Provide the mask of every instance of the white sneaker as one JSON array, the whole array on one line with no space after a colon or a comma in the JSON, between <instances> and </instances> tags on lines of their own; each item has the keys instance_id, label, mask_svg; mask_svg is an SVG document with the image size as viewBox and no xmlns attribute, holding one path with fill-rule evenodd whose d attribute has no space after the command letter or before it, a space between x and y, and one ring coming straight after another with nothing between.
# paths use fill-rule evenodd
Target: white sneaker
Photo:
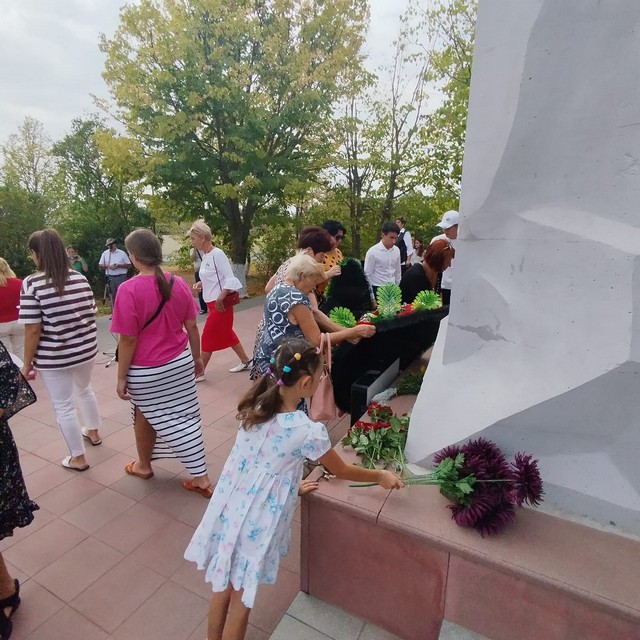
<instances>
[{"instance_id":1,"label":"white sneaker","mask_svg":"<svg viewBox=\"0 0 640 640\"><path fill-rule=\"evenodd\" d=\"M206 379L204 375L202 375L200 376L195 378L195 382L197 383L205 381Z\"/></svg>"},{"instance_id":2,"label":"white sneaker","mask_svg":"<svg viewBox=\"0 0 640 640\"><path fill-rule=\"evenodd\" d=\"M229 372L235 373L250 370L253 364L253 359L249 359L246 363L241 363L233 368L229 369Z\"/></svg>"}]
</instances>

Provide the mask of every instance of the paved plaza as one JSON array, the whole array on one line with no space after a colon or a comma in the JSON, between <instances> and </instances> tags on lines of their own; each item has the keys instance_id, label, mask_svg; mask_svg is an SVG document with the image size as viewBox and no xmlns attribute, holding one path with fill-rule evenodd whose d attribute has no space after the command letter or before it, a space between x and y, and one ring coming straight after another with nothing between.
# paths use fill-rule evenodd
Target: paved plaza
<instances>
[{"instance_id":1,"label":"paved plaza","mask_svg":"<svg viewBox=\"0 0 640 640\"><path fill-rule=\"evenodd\" d=\"M155 477L147 481L125 475L124 466L136 457L130 405L116 396L116 365L104 368L109 356L99 355L92 378L103 421L101 447L88 447L87 459L92 468L82 474L62 468L59 461L68 454L47 395L39 379L33 383L39 401L11 419L10 424L20 451L21 463L31 498L41 506L32 524L0 542L0 548L13 575L20 579L23 603L15 615L13 640L203 640L206 636L206 618L210 591L194 564L182 559L186 546L208 503L202 496L183 490L181 483L188 475L176 460L155 462ZM237 425L235 417L237 400L249 385L248 373L229 374L228 369L238 361L230 349L214 355L206 375L207 381L198 385L209 471L215 483L234 441ZM300 508L295 516L290 555L282 561L277 584L260 587L246 639L263 640L270 636L299 591ZM262 310L260 298L242 303L237 309L235 328L248 353L252 350L256 327ZM101 351L111 349L115 344L108 331L108 318L99 318ZM339 425L331 435L335 443L345 430Z\"/></svg>"}]
</instances>

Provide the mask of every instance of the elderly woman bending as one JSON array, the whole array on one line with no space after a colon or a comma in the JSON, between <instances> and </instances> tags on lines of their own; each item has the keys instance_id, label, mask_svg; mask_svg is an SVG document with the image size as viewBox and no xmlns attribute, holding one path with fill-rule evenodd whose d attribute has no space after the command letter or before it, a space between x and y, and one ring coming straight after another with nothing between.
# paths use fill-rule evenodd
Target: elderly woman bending
<instances>
[{"instance_id":1,"label":"elderly woman bending","mask_svg":"<svg viewBox=\"0 0 640 640\"><path fill-rule=\"evenodd\" d=\"M299 235L296 255L306 255L312 258L316 262L322 265L326 252L331 250L335 243L327 231L317 226L310 226L302 229ZM319 327L323 330L331 332L338 331L342 329L319 310L317 296L317 283L308 295L314 317ZM267 283L264 292L268 294L276 287L284 282L291 262L295 256L284 261ZM255 360L262 333L264 329L264 318L261 318L257 328L252 361ZM321 283L336 275L340 275L341 267L336 265L329 271L325 271ZM255 364L250 371L250 379L257 379L261 375Z\"/></svg>"},{"instance_id":2,"label":"elderly woman bending","mask_svg":"<svg viewBox=\"0 0 640 640\"><path fill-rule=\"evenodd\" d=\"M256 349L253 373L264 374L268 368L270 359L278 346L283 340L291 338L305 338L314 345L319 346L321 331L314 317L309 296L318 283L324 280L324 268L308 255L298 255L291 259L284 281L272 289L265 300L263 317L264 329L259 337ZM337 344L346 340L358 340L375 334L375 327L371 325L359 325L352 328L343 328L329 334L331 343Z\"/></svg>"}]
</instances>

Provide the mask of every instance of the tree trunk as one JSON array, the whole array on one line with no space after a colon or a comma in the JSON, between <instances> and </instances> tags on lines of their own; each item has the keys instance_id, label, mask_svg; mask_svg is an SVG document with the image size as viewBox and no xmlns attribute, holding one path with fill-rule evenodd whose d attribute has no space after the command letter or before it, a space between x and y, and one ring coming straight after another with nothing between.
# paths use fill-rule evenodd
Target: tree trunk
<instances>
[{"instance_id":1,"label":"tree trunk","mask_svg":"<svg viewBox=\"0 0 640 640\"><path fill-rule=\"evenodd\" d=\"M388 221L394 221L393 215L395 200L395 195L397 187L397 172L393 169L390 173L384 204L381 211L381 225Z\"/></svg>"},{"instance_id":2,"label":"tree trunk","mask_svg":"<svg viewBox=\"0 0 640 640\"><path fill-rule=\"evenodd\" d=\"M242 282L242 287L239 293L241 298L249 297L246 288L246 278L248 269L247 258L249 251L249 234L254 211L252 203L248 202L241 213L239 201L235 199L228 199L225 203L225 217L228 221L230 237L231 251L230 260L234 274Z\"/></svg>"}]
</instances>

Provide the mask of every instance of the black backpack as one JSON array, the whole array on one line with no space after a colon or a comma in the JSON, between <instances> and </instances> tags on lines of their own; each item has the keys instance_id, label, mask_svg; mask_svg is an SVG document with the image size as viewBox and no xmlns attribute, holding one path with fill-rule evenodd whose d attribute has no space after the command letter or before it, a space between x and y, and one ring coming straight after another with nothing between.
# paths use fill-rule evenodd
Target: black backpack
<instances>
[{"instance_id":1,"label":"black backpack","mask_svg":"<svg viewBox=\"0 0 640 640\"><path fill-rule=\"evenodd\" d=\"M404 236L406 230L403 228L398 235L395 245L399 248L400 252L400 260L401 264L405 264L407 259L407 249L405 241Z\"/></svg>"}]
</instances>

